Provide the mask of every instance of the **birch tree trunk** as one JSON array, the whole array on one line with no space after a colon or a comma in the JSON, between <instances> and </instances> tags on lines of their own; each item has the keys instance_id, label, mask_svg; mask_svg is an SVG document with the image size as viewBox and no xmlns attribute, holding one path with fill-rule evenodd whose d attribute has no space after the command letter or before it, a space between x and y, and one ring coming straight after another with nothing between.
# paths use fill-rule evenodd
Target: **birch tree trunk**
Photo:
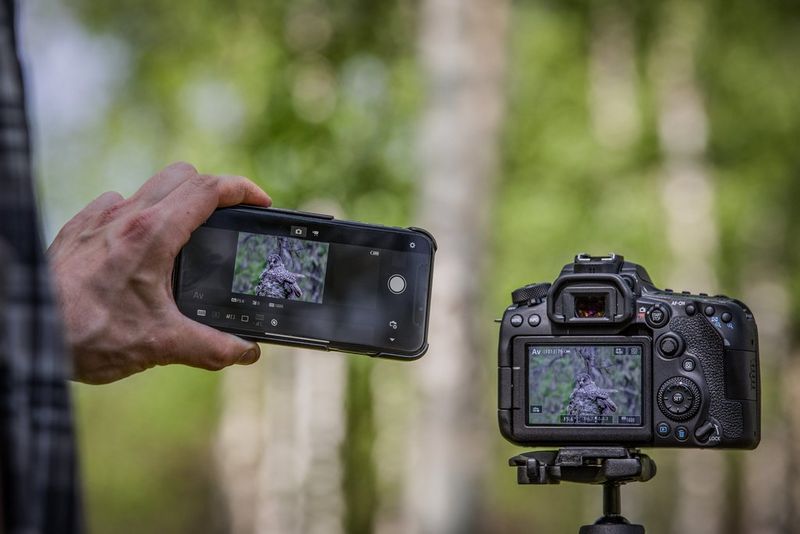
<instances>
[{"instance_id":1,"label":"birch tree trunk","mask_svg":"<svg viewBox=\"0 0 800 534\"><path fill-rule=\"evenodd\" d=\"M301 533L335 534L341 532L344 513L340 449L344 431L344 393L346 368L343 356L307 350L271 346L264 349L261 362L253 366L234 368L225 371L221 419L216 451L220 480L229 516L229 526L231 534L274 533L288 534Z\"/></svg>"},{"instance_id":2,"label":"birch tree trunk","mask_svg":"<svg viewBox=\"0 0 800 534\"><path fill-rule=\"evenodd\" d=\"M718 231L714 216L715 195L712 181L705 163L707 139L707 117L695 77L695 46L704 21L700 5L679 0L665 4L661 39L654 52L653 70L657 96L659 137L664 158L662 197L667 220L667 237L673 260L673 268L669 278L672 287L713 293L718 284L711 264L716 253ZM725 499L725 455L717 451L687 450L678 452L677 464L678 482L676 518L672 528L674 533L721 534L724 530L723 518Z\"/></svg>"},{"instance_id":3,"label":"birch tree trunk","mask_svg":"<svg viewBox=\"0 0 800 534\"><path fill-rule=\"evenodd\" d=\"M263 407L261 401L261 393L264 381L264 369L263 360L251 366L241 367L235 366L225 371L222 381L220 422L218 428L214 452L221 497L227 510L228 526L227 530L232 534L251 534L255 532L258 491L258 478L254 475L258 470L261 457L262 439L261 432Z\"/></svg>"},{"instance_id":4,"label":"birch tree trunk","mask_svg":"<svg viewBox=\"0 0 800 534\"><path fill-rule=\"evenodd\" d=\"M631 15L618 3L599 2L590 4L591 35L589 59L589 99L593 131L596 139L601 146L611 149L627 149L637 140L641 132L641 121L636 94L637 80Z\"/></svg>"},{"instance_id":5,"label":"birch tree trunk","mask_svg":"<svg viewBox=\"0 0 800 534\"><path fill-rule=\"evenodd\" d=\"M479 528L479 499L482 471L498 460L487 457L484 429L493 416L483 407L486 392L482 389L481 367L492 355L478 334L485 329L479 313L483 268L486 257L488 217L498 159L498 142L504 109L504 78L509 4L507 0L423 0L420 39L420 54L426 82L427 98L420 135L421 189L419 203L419 223L433 232L441 246L436 261L431 320L431 351L413 366L419 384L418 405L409 434L410 471L407 487L406 531L439 534L472 532Z\"/></svg>"}]
</instances>

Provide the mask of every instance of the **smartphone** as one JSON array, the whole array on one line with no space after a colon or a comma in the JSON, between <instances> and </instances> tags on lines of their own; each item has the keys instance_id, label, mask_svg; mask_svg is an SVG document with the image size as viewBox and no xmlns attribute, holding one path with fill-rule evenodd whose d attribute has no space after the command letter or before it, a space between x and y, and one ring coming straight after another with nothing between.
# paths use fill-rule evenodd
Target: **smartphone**
<instances>
[{"instance_id":1,"label":"smartphone","mask_svg":"<svg viewBox=\"0 0 800 534\"><path fill-rule=\"evenodd\" d=\"M426 352L433 265L436 243L431 234L419 228L395 228L334 219L329 215L241 205L216 210L205 223L194 232L176 259L173 278L174 297L181 312L196 321L243 337L273 343L402 359L416 359Z\"/></svg>"}]
</instances>

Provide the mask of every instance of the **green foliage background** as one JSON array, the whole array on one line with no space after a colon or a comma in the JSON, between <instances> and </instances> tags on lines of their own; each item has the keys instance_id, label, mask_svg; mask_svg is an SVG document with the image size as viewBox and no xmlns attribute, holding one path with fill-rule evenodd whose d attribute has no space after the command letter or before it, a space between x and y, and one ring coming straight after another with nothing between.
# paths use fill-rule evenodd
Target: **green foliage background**
<instances>
[{"instance_id":1,"label":"green foliage background","mask_svg":"<svg viewBox=\"0 0 800 534\"><path fill-rule=\"evenodd\" d=\"M641 132L632 144L611 150L593 134L588 95L592 0L522 0L512 3L506 120L495 202L488 206L476 200L475 210L491 210L491 277L484 283L486 338L494 341L497 332L490 321L507 305L509 291L528 282L552 280L574 253L616 251L646 266L657 285L670 287L671 256L665 238L654 78L650 62L669 10L697 7L703 12L702 32L694 47L696 74L709 122L709 147L705 161L714 182L718 253L713 262L719 288L686 287L743 296L785 289L786 308L763 319L785 325L786 339L770 338L762 323L762 349L780 347L785 354L762 352L764 432L774 432L785 424L780 362L797 358L800 339L800 108L800 4L783 0L722 0L645 2L606 0L629 17L634 38L635 94ZM93 36L115 39L127 53L110 106L81 130L40 149L41 187L49 234L92 198L110 187L129 195L150 174L173 160L189 160L203 171L245 174L265 188L280 207L295 208L317 198L335 202L349 218L391 225L413 224L417 186L414 147L424 88L415 51L420 2L238 0L232 3L207 0L63 0L82 30ZM107 387L76 387L90 527L96 532L224 532L211 505L215 492L210 448L217 417L219 375L178 367L157 369ZM490 415L485 423L496 463L483 490L486 529L498 532L568 532L593 519L600 505L594 487L519 488L504 460L521 450L502 440ZM370 369L397 364L353 357L349 360L344 484L348 532L368 532L374 527L374 503L380 500L374 465L367 461L375 435ZM660 474L641 493L639 504L652 534L670 531L676 468L672 451L656 451ZM745 455L758 453L723 452L733 474L726 491L727 533L741 533L741 503L737 494ZM490 414L496 400L492 343L486 349L486 383L473 385ZM215 108L224 109L224 116L206 115Z\"/></svg>"}]
</instances>

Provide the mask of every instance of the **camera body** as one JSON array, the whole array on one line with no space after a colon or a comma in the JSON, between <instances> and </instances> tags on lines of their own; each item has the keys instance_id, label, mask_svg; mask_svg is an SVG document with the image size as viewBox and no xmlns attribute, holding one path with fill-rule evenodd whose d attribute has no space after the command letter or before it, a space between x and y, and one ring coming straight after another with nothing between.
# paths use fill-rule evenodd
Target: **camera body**
<instances>
[{"instance_id":1,"label":"camera body","mask_svg":"<svg viewBox=\"0 0 800 534\"><path fill-rule=\"evenodd\" d=\"M524 446L556 445L619 445L629 447L712 447L754 449L760 441L760 384L757 327L752 313L742 302L722 295L713 296L657 289L644 268L617 255L598 257L581 254L564 267L553 284L531 284L512 292L513 304L507 308L501 321L498 364L498 416L501 433L511 442Z\"/></svg>"}]
</instances>

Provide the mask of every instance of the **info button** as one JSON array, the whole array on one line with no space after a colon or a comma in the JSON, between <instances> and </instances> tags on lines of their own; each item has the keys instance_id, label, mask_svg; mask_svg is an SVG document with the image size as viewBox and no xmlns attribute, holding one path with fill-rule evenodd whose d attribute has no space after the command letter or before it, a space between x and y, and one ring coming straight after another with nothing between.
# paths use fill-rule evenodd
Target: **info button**
<instances>
[{"instance_id":1,"label":"info button","mask_svg":"<svg viewBox=\"0 0 800 534\"><path fill-rule=\"evenodd\" d=\"M394 274L388 278L388 287L390 291L394 294L401 294L405 291L406 287L406 281L403 276L398 274Z\"/></svg>"}]
</instances>

